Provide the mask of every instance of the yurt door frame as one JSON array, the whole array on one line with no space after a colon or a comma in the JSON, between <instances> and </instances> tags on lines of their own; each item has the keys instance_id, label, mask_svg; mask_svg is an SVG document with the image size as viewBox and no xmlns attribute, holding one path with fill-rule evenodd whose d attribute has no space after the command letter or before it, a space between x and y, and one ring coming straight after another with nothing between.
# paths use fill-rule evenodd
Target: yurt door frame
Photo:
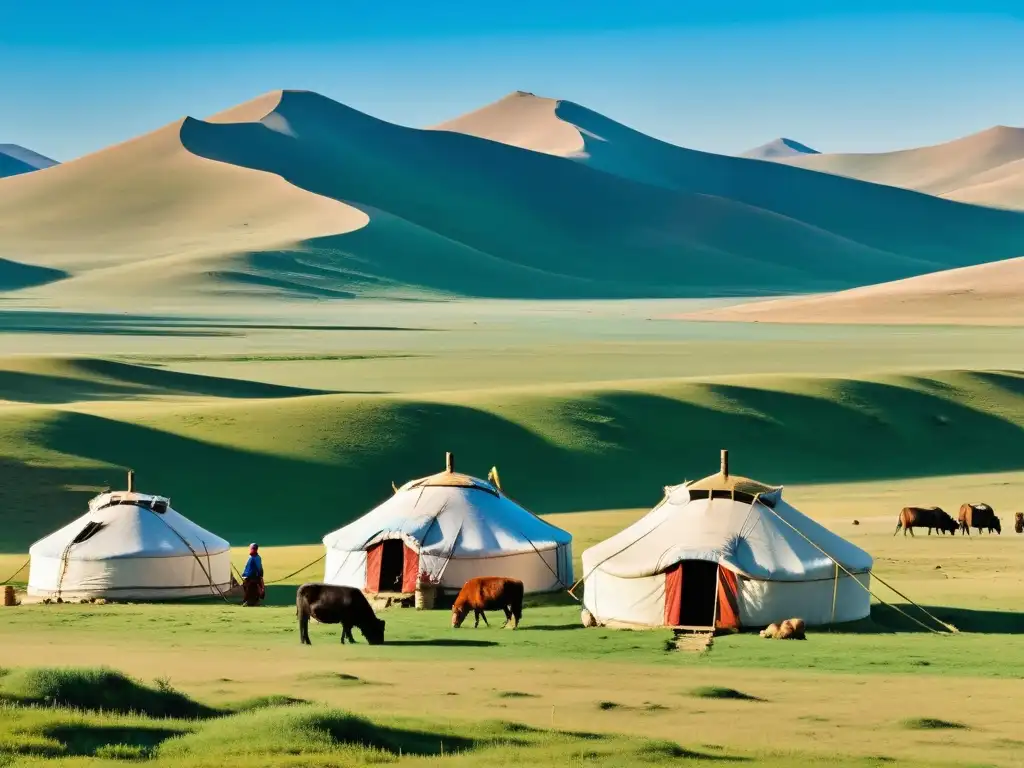
<instances>
[{"instance_id":1,"label":"yurt door frame","mask_svg":"<svg viewBox=\"0 0 1024 768\"><path fill-rule=\"evenodd\" d=\"M714 562L701 560L685 560L677 563L665 573L666 580L665 599L665 625L684 629L735 629L739 628L737 601L737 578L733 572ZM698 599L704 603L694 611L695 603Z\"/></svg>"},{"instance_id":2,"label":"yurt door frame","mask_svg":"<svg viewBox=\"0 0 1024 768\"><path fill-rule=\"evenodd\" d=\"M367 550L366 591L374 593L381 592L396 592L410 594L414 592L419 571L419 553L413 549L402 539L386 539L373 545Z\"/></svg>"}]
</instances>

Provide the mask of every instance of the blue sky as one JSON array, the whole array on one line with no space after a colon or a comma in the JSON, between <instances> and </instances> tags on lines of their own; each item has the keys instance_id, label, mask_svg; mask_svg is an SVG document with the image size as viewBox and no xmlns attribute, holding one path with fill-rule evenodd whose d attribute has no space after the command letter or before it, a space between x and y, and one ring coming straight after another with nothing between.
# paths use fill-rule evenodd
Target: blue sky
<instances>
[{"instance_id":1,"label":"blue sky","mask_svg":"<svg viewBox=\"0 0 1024 768\"><path fill-rule=\"evenodd\" d=\"M514 2L317 0L295 3L179 0L173 3L109 0L36 0L0 4L0 143L13 141L64 161L153 129L187 114L202 117L276 88L312 89L382 118L409 125L431 125L519 89L576 101L657 137L686 146L731 154L783 134L826 151L876 151L943 141L997 124L1024 125L1024 2L862 1L858 2L706 2L702 0L518 0Z\"/></svg>"}]
</instances>

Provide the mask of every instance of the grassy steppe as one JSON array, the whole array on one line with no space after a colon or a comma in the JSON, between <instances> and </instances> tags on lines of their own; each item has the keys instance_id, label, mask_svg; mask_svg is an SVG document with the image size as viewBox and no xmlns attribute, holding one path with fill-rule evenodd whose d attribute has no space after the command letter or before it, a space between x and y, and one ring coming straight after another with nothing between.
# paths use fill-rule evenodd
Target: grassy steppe
<instances>
[{"instance_id":1,"label":"grassy steppe","mask_svg":"<svg viewBox=\"0 0 1024 768\"><path fill-rule=\"evenodd\" d=\"M20 566L32 539L81 513L88 496L135 468L142 489L170 495L181 511L240 545L259 538L272 581L320 557L319 537L390 494L390 484L439 469L445 450L455 450L460 467L481 475L496 463L508 492L572 533L576 554L633 521L660 498L662 486L711 473L720 447L731 449L735 471L785 485L788 500L874 554L876 573L962 631L934 636L879 605L869 622L788 644L746 635L719 637L706 655L665 650L668 633L584 630L570 598L529 604L521 632L450 630L445 612L387 611L388 644L339 647L336 629L315 625L310 649L297 644L293 589L322 574L318 564L269 589L270 605L255 611L217 602L155 605L39 605L0 610L0 697L18 698L0 710L0 764L122 764L127 757L165 765L350 765L373 761L425 764L646 765L736 762L758 765L1012 765L1019 761L1024 577L1011 524L1024 476L1024 337L1015 329L765 327L649 320L681 312L662 303L316 304L267 307L184 307L176 314L68 314L37 307L0 313L8 332L0 336L0 580ZM31 693L32 667L123 669L162 697L170 687L193 699L174 718L54 709ZM988 501L1004 519L1003 536L893 538L896 511L908 502L956 508L963 501Z\"/></svg>"}]
</instances>

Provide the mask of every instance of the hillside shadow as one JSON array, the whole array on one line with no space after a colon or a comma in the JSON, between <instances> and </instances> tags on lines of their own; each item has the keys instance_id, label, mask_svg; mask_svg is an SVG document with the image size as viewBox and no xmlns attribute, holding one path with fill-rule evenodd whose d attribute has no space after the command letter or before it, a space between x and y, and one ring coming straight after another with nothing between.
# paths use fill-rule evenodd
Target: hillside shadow
<instances>
[{"instance_id":1,"label":"hillside shadow","mask_svg":"<svg viewBox=\"0 0 1024 768\"><path fill-rule=\"evenodd\" d=\"M132 466L151 491L171 495L176 509L229 540L284 545L313 543L391 496L391 485L438 471L446 450L456 452L465 471L483 477L497 464L507 494L538 514L579 510L625 508L658 503L664 486L715 472L718 449L729 446L736 471L771 483L827 483L1009 471L1024 468L1024 429L1004 418L940 397L930 390L879 383L837 381L828 397L727 385L688 385L678 388L678 397L703 397L702 390L718 398L713 406L646 392L598 392L567 399L511 399L502 404L517 411L517 422L471 406L401 400L364 400L357 412L346 399L323 399L314 413L321 441L315 460L257 452L82 413L52 412L30 432L34 446L89 461L92 467L56 469L9 461L11 482L0 493L7 510L0 548L19 552L37 538L80 512L85 495L65 489L74 484L98 487L120 482L122 467ZM227 421L222 430L278 429L273 403L266 403L243 422ZM665 441L665 434L687 434L688 440ZM1018 383L1016 375L1005 375L1008 390ZM383 435L401 435L403 439L379 439ZM307 580L321 578L314 568ZM35 487L42 478L52 487ZM537 418L543 431L530 428Z\"/></svg>"},{"instance_id":2,"label":"hillside shadow","mask_svg":"<svg viewBox=\"0 0 1024 768\"><path fill-rule=\"evenodd\" d=\"M37 265L29 265L0 257L0 292L15 291L45 285L62 280L71 275L63 270Z\"/></svg>"},{"instance_id":3,"label":"hillside shadow","mask_svg":"<svg viewBox=\"0 0 1024 768\"><path fill-rule=\"evenodd\" d=\"M869 183L834 174L822 173L783 164L722 155L683 148L651 138L571 101L560 101L555 114L582 130L589 163L604 170L668 188L732 199L799 220L886 251L898 252L954 267L1019 254L1024 247L1023 217L1015 212L966 205L901 188Z\"/></svg>"},{"instance_id":4,"label":"hillside shadow","mask_svg":"<svg viewBox=\"0 0 1024 768\"><path fill-rule=\"evenodd\" d=\"M0 370L0 400L41 404L52 404L96 400L121 400L160 396L186 396L243 399L267 399L332 394L325 390L308 389L174 371L95 359L83 359L70 362L67 369L53 373L37 372L29 370Z\"/></svg>"},{"instance_id":5,"label":"hillside shadow","mask_svg":"<svg viewBox=\"0 0 1024 768\"><path fill-rule=\"evenodd\" d=\"M307 324L272 323L239 319L195 316L89 313L20 309L0 310L0 333L16 333L78 335L159 336L198 337L225 337L238 336L249 330L297 330L335 332L348 331L386 332L429 332L437 329L378 325L325 324L321 325Z\"/></svg>"},{"instance_id":6,"label":"hillside shadow","mask_svg":"<svg viewBox=\"0 0 1024 768\"><path fill-rule=\"evenodd\" d=\"M81 722L50 727L43 729L43 735L62 744L68 755L75 756L138 759L150 755L162 742L181 734L180 730L151 726L110 726Z\"/></svg>"}]
</instances>

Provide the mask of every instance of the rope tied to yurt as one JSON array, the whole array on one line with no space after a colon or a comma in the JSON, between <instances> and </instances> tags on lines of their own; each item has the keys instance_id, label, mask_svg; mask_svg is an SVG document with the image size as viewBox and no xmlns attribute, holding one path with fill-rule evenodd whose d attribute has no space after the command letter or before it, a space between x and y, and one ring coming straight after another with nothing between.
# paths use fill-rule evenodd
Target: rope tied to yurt
<instances>
[{"instance_id":1,"label":"rope tied to yurt","mask_svg":"<svg viewBox=\"0 0 1024 768\"><path fill-rule=\"evenodd\" d=\"M25 568L29 566L31 562L31 558L28 558L19 568L5 580L2 582L0 582L0 586L9 585L19 573L20 574Z\"/></svg>"},{"instance_id":2,"label":"rope tied to yurt","mask_svg":"<svg viewBox=\"0 0 1024 768\"><path fill-rule=\"evenodd\" d=\"M896 611L928 631L937 634L942 633L899 608L885 601L866 586L850 571L824 549L784 518L774 509L767 505L762 505L815 548L827 557L859 586L884 605ZM868 572L894 592L906 600L933 621L953 633L960 632L957 628L940 620L920 605L901 593L879 577L872 571Z\"/></svg>"},{"instance_id":3,"label":"rope tied to yurt","mask_svg":"<svg viewBox=\"0 0 1024 768\"><path fill-rule=\"evenodd\" d=\"M663 520L655 526L640 536L606 557L599 562L572 585L567 591L577 602L583 602L575 595L574 590L607 561L615 557L636 544L659 528L667 521ZM668 498L667 493L655 509L659 508L667 502Z\"/></svg>"},{"instance_id":4,"label":"rope tied to yurt","mask_svg":"<svg viewBox=\"0 0 1024 768\"><path fill-rule=\"evenodd\" d=\"M326 558L327 554L325 551L325 553L313 561L303 566L297 570L283 577L269 581L264 581L265 584L276 584L287 580L295 576L310 567L322 561Z\"/></svg>"},{"instance_id":5,"label":"rope tied to yurt","mask_svg":"<svg viewBox=\"0 0 1024 768\"><path fill-rule=\"evenodd\" d=\"M198 554L189 542L172 526L159 514L148 507L139 507L148 511L161 522L185 544L207 578L209 584L220 598L225 602L230 604L230 602L213 580L211 571L207 570ZM205 542L203 542L204 550L206 547Z\"/></svg>"}]
</instances>

